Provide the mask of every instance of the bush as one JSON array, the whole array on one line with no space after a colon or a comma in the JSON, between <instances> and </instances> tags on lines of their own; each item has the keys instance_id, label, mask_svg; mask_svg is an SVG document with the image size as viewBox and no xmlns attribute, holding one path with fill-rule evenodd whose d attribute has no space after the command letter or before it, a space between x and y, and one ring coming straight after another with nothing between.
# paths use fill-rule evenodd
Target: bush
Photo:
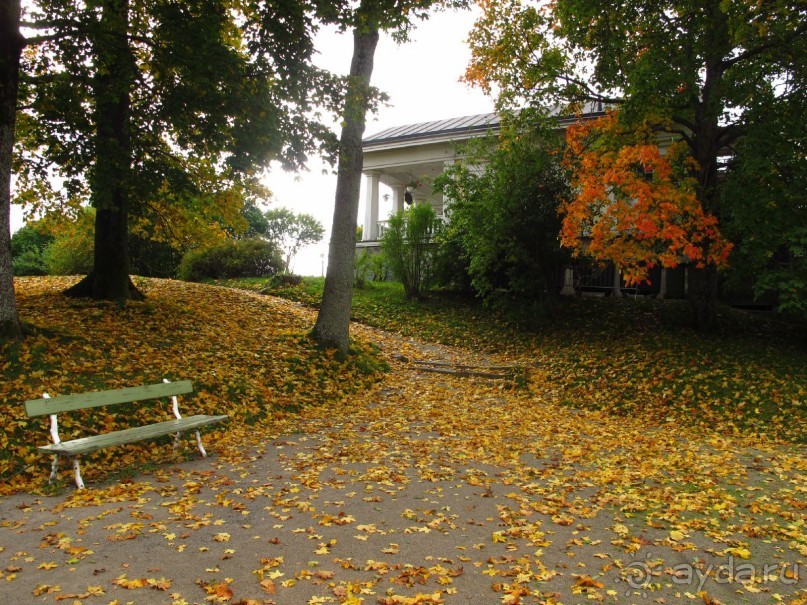
<instances>
[{"instance_id":1,"label":"bush","mask_svg":"<svg viewBox=\"0 0 807 605\"><path fill-rule=\"evenodd\" d=\"M53 237L39 231L31 225L25 225L11 236L11 244L13 271L16 276L32 275L47 275L47 268L44 253L48 245L53 241Z\"/></svg>"},{"instance_id":2,"label":"bush","mask_svg":"<svg viewBox=\"0 0 807 605\"><path fill-rule=\"evenodd\" d=\"M434 238L440 225L431 204L419 203L406 210L390 217L387 228L381 238L381 248L394 274L402 283L407 298L419 298L424 288L428 287L432 278L435 250Z\"/></svg>"},{"instance_id":3,"label":"bush","mask_svg":"<svg viewBox=\"0 0 807 605\"><path fill-rule=\"evenodd\" d=\"M438 239L442 251L440 278L443 282L457 289L467 287L469 277L475 294L489 303L507 303L513 300L526 302L528 309L534 301L540 302L557 293L558 276L568 254L559 247L560 218L558 212L560 201L568 196L568 180L559 161L558 147L560 143L552 132L538 130L508 133L507 144L496 148L491 152L484 148L478 151L487 160L482 171L460 164L453 165L435 180L434 188L451 200L448 223Z\"/></svg>"},{"instance_id":4,"label":"bush","mask_svg":"<svg viewBox=\"0 0 807 605\"><path fill-rule=\"evenodd\" d=\"M275 275L283 268L283 261L276 247L267 241L255 239L230 240L208 248L194 250L186 253L180 264L178 274L180 279L188 281L199 281L205 279L221 279L245 277L263 277Z\"/></svg>"},{"instance_id":5,"label":"bush","mask_svg":"<svg viewBox=\"0 0 807 605\"><path fill-rule=\"evenodd\" d=\"M93 269L94 263L94 233L76 229L75 231L57 237L45 251L44 258L48 273L52 275L86 275Z\"/></svg>"},{"instance_id":6,"label":"bush","mask_svg":"<svg viewBox=\"0 0 807 605\"><path fill-rule=\"evenodd\" d=\"M301 285L304 281L302 276L294 274L286 274L273 275L269 282L268 287L272 289L293 287Z\"/></svg>"},{"instance_id":7,"label":"bush","mask_svg":"<svg viewBox=\"0 0 807 605\"><path fill-rule=\"evenodd\" d=\"M385 281L389 272L388 264L384 254L373 253L366 251L357 253L354 266L354 286L360 289L364 288L367 282L372 281Z\"/></svg>"},{"instance_id":8,"label":"bush","mask_svg":"<svg viewBox=\"0 0 807 605\"><path fill-rule=\"evenodd\" d=\"M42 253L35 250L27 250L18 256L13 256L13 272L15 276L38 276L47 275L48 271L45 259Z\"/></svg>"}]
</instances>

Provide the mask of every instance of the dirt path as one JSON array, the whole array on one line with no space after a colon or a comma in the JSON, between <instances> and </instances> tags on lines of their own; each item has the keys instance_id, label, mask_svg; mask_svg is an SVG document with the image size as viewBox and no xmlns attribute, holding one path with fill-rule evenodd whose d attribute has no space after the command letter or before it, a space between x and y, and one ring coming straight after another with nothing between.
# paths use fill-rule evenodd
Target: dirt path
<instances>
[{"instance_id":1,"label":"dirt path","mask_svg":"<svg viewBox=\"0 0 807 605\"><path fill-rule=\"evenodd\" d=\"M422 372L413 359L472 365L495 365L502 362L459 349L420 345L385 335L385 350L394 366L385 381L349 408L309 410L294 432L221 448L220 456L159 467L121 484L96 486L51 497L20 495L0 500L0 603L7 605L38 603L225 603L294 605L328 603L360 604L633 603L807 603L807 541L805 537L806 460L802 452L784 448L751 449L715 435L689 439L685 432L558 406L542 397L540 372L535 372L532 389L513 389L505 382Z\"/></svg>"}]
</instances>

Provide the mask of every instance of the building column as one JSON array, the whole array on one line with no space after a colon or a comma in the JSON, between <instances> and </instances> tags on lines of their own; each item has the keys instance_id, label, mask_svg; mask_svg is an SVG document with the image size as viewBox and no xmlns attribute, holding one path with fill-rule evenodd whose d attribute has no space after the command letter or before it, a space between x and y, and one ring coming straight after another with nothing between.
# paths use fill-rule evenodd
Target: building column
<instances>
[{"instance_id":1,"label":"building column","mask_svg":"<svg viewBox=\"0 0 807 605\"><path fill-rule=\"evenodd\" d=\"M564 284L560 294L564 296L572 296L577 295L574 286L574 269L567 266L564 270Z\"/></svg>"},{"instance_id":2,"label":"building column","mask_svg":"<svg viewBox=\"0 0 807 605\"><path fill-rule=\"evenodd\" d=\"M614 275L612 296L619 298L623 296L621 289L621 277L619 269L614 265Z\"/></svg>"},{"instance_id":3,"label":"building column","mask_svg":"<svg viewBox=\"0 0 807 605\"><path fill-rule=\"evenodd\" d=\"M660 299L665 299L667 295L667 270L664 266L661 269L660 283L660 287L659 292L657 298Z\"/></svg>"},{"instance_id":4,"label":"building column","mask_svg":"<svg viewBox=\"0 0 807 605\"><path fill-rule=\"evenodd\" d=\"M442 214L443 222L448 222L448 209L452 200L447 195L442 195ZM448 169L456 163L456 159L452 159L443 161L443 169L444 171Z\"/></svg>"},{"instance_id":5,"label":"building column","mask_svg":"<svg viewBox=\"0 0 807 605\"><path fill-rule=\"evenodd\" d=\"M363 230L363 241L378 241L379 233L378 223L379 219L379 174L374 172L368 172L366 175L366 185L365 216Z\"/></svg>"},{"instance_id":6,"label":"building column","mask_svg":"<svg viewBox=\"0 0 807 605\"><path fill-rule=\"evenodd\" d=\"M393 214L397 214L405 209L404 199L405 187L403 186L396 186L392 188L393 202L393 209L392 207Z\"/></svg>"}]
</instances>

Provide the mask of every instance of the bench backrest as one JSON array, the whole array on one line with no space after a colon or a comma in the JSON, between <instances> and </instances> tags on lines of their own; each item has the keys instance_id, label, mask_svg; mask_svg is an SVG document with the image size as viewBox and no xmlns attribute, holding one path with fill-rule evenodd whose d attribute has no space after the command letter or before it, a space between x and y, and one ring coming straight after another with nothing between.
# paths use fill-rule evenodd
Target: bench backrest
<instances>
[{"instance_id":1,"label":"bench backrest","mask_svg":"<svg viewBox=\"0 0 807 605\"><path fill-rule=\"evenodd\" d=\"M137 401L173 396L192 392L193 388L191 381L178 381L111 390L86 393L31 400L24 402L27 415L31 417L116 404Z\"/></svg>"}]
</instances>

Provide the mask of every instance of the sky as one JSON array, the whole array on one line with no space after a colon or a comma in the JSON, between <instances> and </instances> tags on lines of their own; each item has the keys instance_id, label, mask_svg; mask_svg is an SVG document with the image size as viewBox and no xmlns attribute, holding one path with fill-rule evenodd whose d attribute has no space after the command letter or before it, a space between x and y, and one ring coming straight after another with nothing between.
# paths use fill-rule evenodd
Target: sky
<instances>
[{"instance_id":1,"label":"sky","mask_svg":"<svg viewBox=\"0 0 807 605\"><path fill-rule=\"evenodd\" d=\"M399 45L383 33L377 48L371 83L389 95L389 104L367 119L366 135L395 126L493 112L493 100L477 89L470 88L459 81L471 56L465 40L474 23L474 13L469 10L434 13L429 20L418 23L409 42ZM294 272L304 275L320 275L324 273L333 212L336 178L334 174L322 175L323 165L315 156L309 163L308 171L295 174L286 173L274 165L264 181L273 194L269 207L286 207L294 211L311 214L321 222L327 231L320 244L303 249L292 263ZM319 52L316 63L321 67L343 74L348 73L352 51L352 33L340 34L333 30L325 30L318 35L316 45ZM12 233L23 224L21 207L12 206ZM362 187L358 220L361 225L364 215L364 187ZM388 209L381 205L381 218Z\"/></svg>"},{"instance_id":2,"label":"sky","mask_svg":"<svg viewBox=\"0 0 807 605\"><path fill-rule=\"evenodd\" d=\"M470 59L470 51L466 43L467 36L474 23L474 13L468 11L435 13L430 19L417 25L410 42L398 46L389 36L383 35L376 50L372 84L390 96L389 105L381 108L375 116L368 116L366 135L395 126L493 112L493 99L459 81ZM325 269L333 210L336 179L335 175L322 175L322 164L315 160L309 163L309 172L293 175L277 170L272 172L265 182L273 192L272 206L282 206L315 216L327 230L321 244L301 250L293 264L293 271L303 275L321 275ZM320 55L316 61L319 66L338 73L348 73L352 50L352 35L329 31L318 37L317 45ZM363 223L365 192L363 182L357 223ZM382 202L380 210L382 220L391 205Z\"/></svg>"}]
</instances>

